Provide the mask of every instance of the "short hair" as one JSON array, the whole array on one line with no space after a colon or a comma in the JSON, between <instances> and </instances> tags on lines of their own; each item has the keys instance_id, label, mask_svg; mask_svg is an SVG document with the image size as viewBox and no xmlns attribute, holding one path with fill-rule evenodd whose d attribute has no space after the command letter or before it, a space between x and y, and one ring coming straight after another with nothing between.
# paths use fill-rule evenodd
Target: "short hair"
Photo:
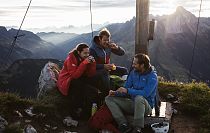
<instances>
[{"instance_id":1,"label":"short hair","mask_svg":"<svg viewBox=\"0 0 210 133\"><path fill-rule=\"evenodd\" d=\"M76 48L77 51L82 52L84 48L89 48L88 44L84 43L81 43L77 45Z\"/></svg>"},{"instance_id":2,"label":"short hair","mask_svg":"<svg viewBox=\"0 0 210 133\"><path fill-rule=\"evenodd\" d=\"M138 63L139 65L144 64L144 67L146 70L149 69L150 65L150 61L149 56L145 54L139 53L140 54L136 54L135 57L137 60L138 58Z\"/></svg>"},{"instance_id":3,"label":"short hair","mask_svg":"<svg viewBox=\"0 0 210 133\"><path fill-rule=\"evenodd\" d=\"M111 35L108 29L106 28L102 28L104 29L100 30L99 35L100 39L101 38L104 36L111 37Z\"/></svg>"}]
</instances>

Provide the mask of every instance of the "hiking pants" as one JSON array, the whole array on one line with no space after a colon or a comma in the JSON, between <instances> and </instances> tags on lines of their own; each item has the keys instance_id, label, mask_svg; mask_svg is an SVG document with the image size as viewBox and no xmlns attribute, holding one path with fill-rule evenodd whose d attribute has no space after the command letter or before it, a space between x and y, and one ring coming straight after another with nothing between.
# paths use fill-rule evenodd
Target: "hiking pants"
<instances>
[{"instance_id":1,"label":"hiking pants","mask_svg":"<svg viewBox=\"0 0 210 133\"><path fill-rule=\"evenodd\" d=\"M152 110L149 104L145 98L141 96L136 96L134 100L134 102L132 99L120 97L111 96L107 96L105 99L105 101L113 116L116 122L120 125L124 123L128 123L125 117L126 114L130 114L134 115L134 127L144 128L144 116L151 114Z\"/></svg>"}]
</instances>

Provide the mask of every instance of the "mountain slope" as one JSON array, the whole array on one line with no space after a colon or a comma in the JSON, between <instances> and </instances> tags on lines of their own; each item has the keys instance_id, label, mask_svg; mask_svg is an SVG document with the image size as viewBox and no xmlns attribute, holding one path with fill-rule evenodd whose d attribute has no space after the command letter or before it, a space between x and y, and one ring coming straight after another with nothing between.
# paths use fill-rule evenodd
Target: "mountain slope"
<instances>
[{"instance_id":1,"label":"mountain slope","mask_svg":"<svg viewBox=\"0 0 210 133\"><path fill-rule=\"evenodd\" d=\"M38 85L38 79L40 75L42 69L46 63L50 61L60 65L61 66L62 66L62 62L58 60L52 59L23 59L15 61L6 71L0 73L0 92L3 91L17 93L21 96L24 97L36 97L37 91L36 93L36 88Z\"/></svg>"},{"instance_id":2,"label":"mountain slope","mask_svg":"<svg viewBox=\"0 0 210 133\"><path fill-rule=\"evenodd\" d=\"M192 51L194 44L196 27L197 23L197 17L182 7L177 7L177 11L170 15L160 16L155 17L151 15L150 18L156 19L155 38L153 41L150 41L149 48L149 54L151 58L152 64L156 66L160 76L162 76L170 80L174 80L187 81L192 57ZM196 47L195 56L193 64L193 70L192 72L193 78L198 79L204 81L209 80L210 74L208 67L210 64L210 55L208 51L210 50L210 18L201 18L201 22L200 22L197 42ZM111 40L115 41L118 44L126 49L126 54L122 57L118 57L113 55L112 62L123 66L130 67L131 61L134 54L135 26L135 17L133 19L124 23L111 24L107 26L112 34ZM60 45L65 51L65 55L62 57L65 57L67 52L74 48L77 43L81 42L85 42L90 44L91 40L91 34L83 34L71 40L69 40ZM98 34L94 31L94 35Z\"/></svg>"},{"instance_id":3,"label":"mountain slope","mask_svg":"<svg viewBox=\"0 0 210 133\"><path fill-rule=\"evenodd\" d=\"M67 33L59 32L61 33L53 32L39 32L35 35L37 35L44 40L48 42L50 42L56 45L58 45L63 42L67 40L69 40L77 36L77 34L71 33Z\"/></svg>"},{"instance_id":4,"label":"mountain slope","mask_svg":"<svg viewBox=\"0 0 210 133\"><path fill-rule=\"evenodd\" d=\"M16 29L12 29L8 30L4 27L2 26L0 26L0 51L1 55L0 60L1 61L0 63L3 64L0 69L1 70L5 69L9 65L16 60L20 59L31 58L56 58L61 59L60 53L62 53L62 50L54 45L54 44L47 42L43 40L32 32L28 31L21 30L19 33L20 37L17 40L14 48L10 57L8 57L8 54L11 48L11 45L14 39L14 36L16 36L17 31ZM57 50L52 50L55 49Z\"/></svg>"}]
</instances>

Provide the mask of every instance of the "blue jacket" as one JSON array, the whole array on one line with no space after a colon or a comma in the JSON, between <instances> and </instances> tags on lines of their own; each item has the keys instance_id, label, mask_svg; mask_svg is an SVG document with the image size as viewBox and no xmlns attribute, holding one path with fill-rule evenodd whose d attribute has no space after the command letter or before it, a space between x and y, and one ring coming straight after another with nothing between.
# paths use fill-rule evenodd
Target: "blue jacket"
<instances>
[{"instance_id":1,"label":"blue jacket","mask_svg":"<svg viewBox=\"0 0 210 133\"><path fill-rule=\"evenodd\" d=\"M145 73L141 74L135 70L133 70L131 71L129 76L126 82L124 87L128 90L128 94L132 97L133 100L137 95L143 96L148 102L152 108L154 107L155 103L155 99L157 87L158 83L157 74L154 68L155 67L151 67L150 71Z\"/></svg>"},{"instance_id":2,"label":"blue jacket","mask_svg":"<svg viewBox=\"0 0 210 133\"><path fill-rule=\"evenodd\" d=\"M95 36L93 40L92 41L92 45L90 47L90 55L92 55L95 59L97 64L96 65L96 69L102 69L104 68L104 64L108 64L110 63L110 59L111 53L113 53L120 56L124 55L125 53L124 49L122 47L118 47L120 48L116 50L109 48L105 48L105 49L100 46L99 43L99 36Z\"/></svg>"}]
</instances>

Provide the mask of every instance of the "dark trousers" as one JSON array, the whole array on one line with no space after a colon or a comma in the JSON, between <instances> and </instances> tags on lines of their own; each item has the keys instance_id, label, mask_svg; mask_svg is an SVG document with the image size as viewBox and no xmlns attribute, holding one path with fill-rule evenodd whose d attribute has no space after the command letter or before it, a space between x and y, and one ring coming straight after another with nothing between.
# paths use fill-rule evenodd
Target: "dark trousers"
<instances>
[{"instance_id":1,"label":"dark trousers","mask_svg":"<svg viewBox=\"0 0 210 133\"><path fill-rule=\"evenodd\" d=\"M88 79L90 80L89 83L90 83L94 86L99 89L102 94L103 99L108 95L109 91L111 88L110 81L111 83L110 78L110 74L113 75L121 76L129 74L128 73L128 72L127 68L118 66L117 65L116 70L110 71L110 72L104 69L97 70L96 75L93 77Z\"/></svg>"},{"instance_id":2,"label":"dark trousers","mask_svg":"<svg viewBox=\"0 0 210 133\"><path fill-rule=\"evenodd\" d=\"M68 97L70 101L70 105L73 109L72 111L74 111L74 109L80 108L82 108L83 112L85 116L85 117L89 117L91 113L92 102L93 103L98 103L98 89L93 86L88 82L88 78L78 78L80 79L75 79L71 81L70 86Z\"/></svg>"}]
</instances>

